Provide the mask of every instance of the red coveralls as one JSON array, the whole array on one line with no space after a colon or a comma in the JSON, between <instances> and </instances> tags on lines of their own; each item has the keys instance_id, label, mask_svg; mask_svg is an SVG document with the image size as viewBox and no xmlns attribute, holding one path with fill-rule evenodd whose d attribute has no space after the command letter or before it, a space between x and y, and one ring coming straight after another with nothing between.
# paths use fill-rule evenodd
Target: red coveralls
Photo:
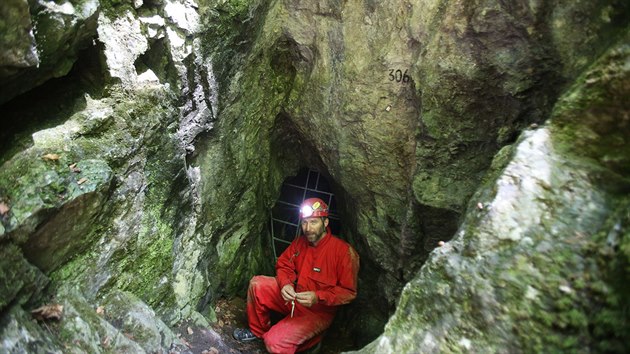
<instances>
[{"instance_id":1,"label":"red coveralls","mask_svg":"<svg viewBox=\"0 0 630 354\"><path fill-rule=\"evenodd\" d=\"M346 242L332 235L327 227L327 233L315 246L311 246L304 235L297 238L279 257L276 267L276 277L256 276L251 279L248 291L247 310L250 330L257 336L263 338L268 351L272 353L292 353L308 349L321 340L321 335L331 324L337 309L337 305L347 304L356 297L359 258L355 250ZM309 308L300 304L296 300L293 318L290 316L292 304L282 298L280 291L286 284L293 284L296 292L315 291L319 302ZM270 309L287 316L272 327L270 320Z\"/></svg>"}]
</instances>

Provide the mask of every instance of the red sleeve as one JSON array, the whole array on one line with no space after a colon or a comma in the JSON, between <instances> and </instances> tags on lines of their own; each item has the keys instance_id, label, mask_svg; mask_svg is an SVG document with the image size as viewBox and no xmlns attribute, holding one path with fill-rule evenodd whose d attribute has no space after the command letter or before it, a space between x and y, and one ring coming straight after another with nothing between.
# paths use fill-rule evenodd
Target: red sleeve
<instances>
[{"instance_id":1,"label":"red sleeve","mask_svg":"<svg viewBox=\"0 0 630 354\"><path fill-rule=\"evenodd\" d=\"M357 290L359 263L359 257L355 250L351 246L344 243L346 251L342 253L338 270L338 281L337 285L329 289L316 291L316 294L320 302L329 306L341 305L349 303L356 298Z\"/></svg>"},{"instance_id":2,"label":"red sleeve","mask_svg":"<svg viewBox=\"0 0 630 354\"><path fill-rule=\"evenodd\" d=\"M286 284L291 284L295 286L295 282L297 281L297 271L295 263L295 259L299 254L299 249L297 244L298 240L296 238L289 246L280 256L276 264L276 279L281 290Z\"/></svg>"}]
</instances>

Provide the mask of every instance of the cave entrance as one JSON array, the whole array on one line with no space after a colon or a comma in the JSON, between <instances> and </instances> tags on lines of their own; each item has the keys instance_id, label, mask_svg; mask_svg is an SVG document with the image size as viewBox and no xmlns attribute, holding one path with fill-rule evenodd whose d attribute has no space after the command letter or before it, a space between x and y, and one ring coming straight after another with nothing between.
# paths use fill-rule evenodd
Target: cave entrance
<instances>
[{"instance_id":1,"label":"cave entrance","mask_svg":"<svg viewBox=\"0 0 630 354\"><path fill-rule=\"evenodd\" d=\"M284 251L300 232L299 221L299 207L303 200L314 197L324 200L329 205L329 225L333 234L339 235L341 225L337 211L337 203L328 181L318 170L304 168L299 171L297 175L286 179L281 188L280 196L271 211L270 220L270 230L272 247L275 260Z\"/></svg>"}]
</instances>

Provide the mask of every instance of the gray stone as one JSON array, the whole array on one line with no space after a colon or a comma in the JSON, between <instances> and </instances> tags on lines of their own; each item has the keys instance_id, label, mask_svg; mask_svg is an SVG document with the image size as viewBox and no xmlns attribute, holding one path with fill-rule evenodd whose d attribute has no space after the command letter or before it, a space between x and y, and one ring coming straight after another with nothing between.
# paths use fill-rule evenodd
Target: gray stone
<instances>
[{"instance_id":1,"label":"gray stone","mask_svg":"<svg viewBox=\"0 0 630 354\"><path fill-rule=\"evenodd\" d=\"M180 0L68 1L30 1L39 68L33 67L33 42L26 31L0 40L0 53L11 53L11 62L20 64L0 78L0 103L70 70L80 49L89 46L94 73L80 72L81 79L106 75L103 88L77 100L74 110L50 120L46 112L32 122L33 140L2 154L0 173L0 238L8 259L0 273L16 285L2 290L7 300L23 304L43 286L41 270L52 280L49 291L64 301L68 316L59 324L64 333L39 344L21 338L20 328L34 338L42 328L14 320L1 339L35 351L59 351L59 343L80 342L81 346L62 350L98 352L105 344L121 352L169 350L180 346L167 326L189 318L203 325L218 297L243 296L251 275L274 273L266 224L284 179L305 166L318 168L334 187L344 225L342 236L356 247L363 261L358 299L346 309L344 328L361 346L378 336L396 303L402 304L383 333L366 351L568 351L575 349L622 352L628 331L618 308L629 295L616 284L627 284L628 192L627 36L613 51L607 48L627 32L628 9L621 0L590 2L467 3L438 0L394 1L202 1ZM23 2L4 2L22 13L0 21L28 29ZM88 303L108 307L103 317ZM591 327L603 333L599 338L586 334ZM64 293L66 285L81 291ZM20 268L5 270L9 262ZM439 240L447 243L434 252Z\"/></svg>"},{"instance_id":2,"label":"gray stone","mask_svg":"<svg viewBox=\"0 0 630 354\"><path fill-rule=\"evenodd\" d=\"M13 306L2 314L0 321L0 351L7 353L59 354L65 353L63 349L55 340L51 333L38 325L30 316L18 306Z\"/></svg>"},{"instance_id":3,"label":"gray stone","mask_svg":"<svg viewBox=\"0 0 630 354\"><path fill-rule=\"evenodd\" d=\"M41 1L30 1L30 20L25 16L29 14L23 10L17 12L11 11L8 18L3 16L5 23L19 23L18 27L11 27L9 32L3 34L4 41L0 43L0 50L4 53L19 51L24 59L19 69L3 73L0 77L0 104L25 91L38 86L49 79L66 75L72 67L78 56L78 52L91 44L96 32L96 16L100 5L98 0L66 0L61 2ZM34 43L28 34L31 21L33 25ZM21 44L13 43L18 39ZM7 38L16 38L8 42ZM18 2L11 1L12 5Z\"/></svg>"},{"instance_id":4,"label":"gray stone","mask_svg":"<svg viewBox=\"0 0 630 354\"><path fill-rule=\"evenodd\" d=\"M99 39L105 46L104 52L108 72L111 77L119 81L125 86L133 86L138 79L138 74L136 71L134 64L140 55L144 53L148 47L148 41L141 31L140 21L136 17L131 11L127 11L115 18L111 18L105 13L101 13L99 17L98 33Z\"/></svg>"},{"instance_id":5,"label":"gray stone","mask_svg":"<svg viewBox=\"0 0 630 354\"><path fill-rule=\"evenodd\" d=\"M39 60L35 46L35 39L33 35L31 19L29 13L28 1L24 0L7 0L0 4L0 35L0 78L8 76L23 68L34 67L39 65Z\"/></svg>"},{"instance_id":6,"label":"gray stone","mask_svg":"<svg viewBox=\"0 0 630 354\"><path fill-rule=\"evenodd\" d=\"M627 290L618 284L628 280L628 252L607 242L611 233L627 235L630 227L629 200L627 195L617 191L629 186L627 169L617 162L628 159L628 151L616 148L623 140L627 145L630 132L627 118L611 113L629 109L626 100L630 80L628 36L626 35L579 78L559 101L548 125L523 133L508 164L495 179L473 196L464 222L454 239L434 251L417 276L405 286L396 312L387 324L384 334L360 352L375 353L419 352L426 353L459 352L527 353L531 352L604 351L622 352L628 348L623 333L628 330L622 310L627 304ZM610 132L611 136L592 134L593 130ZM579 135L585 141L575 141Z\"/></svg>"},{"instance_id":7,"label":"gray stone","mask_svg":"<svg viewBox=\"0 0 630 354\"><path fill-rule=\"evenodd\" d=\"M155 312L134 295L126 292L118 291L120 292L113 292L103 300L102 305L107 313L108 320L115 325L117 329L137 343L147 352L167 351L173 346L184 346L184 343L156 316Z\"/></svg>"},{"instance_id":8,"label":"gray stone","mask_svg":"<svg viewBox=\"0 0 630 354\"><path fill-rule=\"evenodd\" d=\"M0 250L0 310L2 310L11 303L22 304L28 300L37 296L44 288L47 284L48 280L40 270L29 263L24 258L20 249L16 246L12 244L6 244Z\"/></svg>"},{"instance_id":9,"label":"gray stone","mask_svg":"<svg viewBox=\"0 0 630 354\"><path fill-rule=\"evenodd\" d=\"M108 315L104 307L95 306L89 303L77 290L69 288L62 288L59 293L59 301L63 305L64 311L62 321L60 321L59 336L60 341L66 344L66 348L68 352L77 353L144 353L146 352L140 345L129 338L117 328L107 321Z\"/></svg>"}]
</instances>

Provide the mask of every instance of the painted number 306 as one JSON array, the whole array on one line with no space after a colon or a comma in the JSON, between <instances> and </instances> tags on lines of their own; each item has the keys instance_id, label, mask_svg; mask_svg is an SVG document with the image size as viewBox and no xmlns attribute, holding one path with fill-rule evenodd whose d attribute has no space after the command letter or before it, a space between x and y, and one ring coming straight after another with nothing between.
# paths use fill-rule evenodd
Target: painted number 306
<instances>
[{"instance_id":1,"label":"painted number 306","mask_svg":"<svg viewBox=\"0 0 630 354\"><path fill-rule=\"evenodd\" d=\"M407 83L409 82L411 78L407 75L408 69L406 69L403 73L403 71L399 69L395 70L396 69L390 69L389 76L390 81L395 81L401 83Z\"/></svg>"}]
</instances>

